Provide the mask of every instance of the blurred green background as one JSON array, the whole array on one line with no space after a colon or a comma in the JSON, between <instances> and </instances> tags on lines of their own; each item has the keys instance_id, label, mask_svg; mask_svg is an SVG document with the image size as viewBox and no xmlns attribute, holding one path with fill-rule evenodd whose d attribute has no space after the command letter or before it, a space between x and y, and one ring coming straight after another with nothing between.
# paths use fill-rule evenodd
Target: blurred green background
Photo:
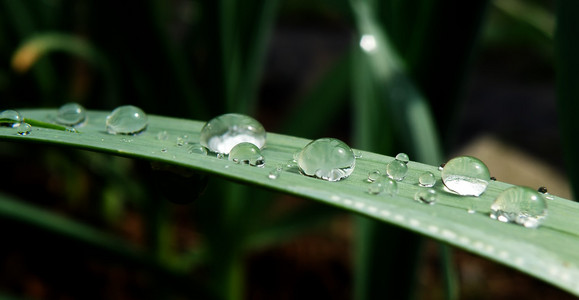
<instances>
[{"instance_id":1,"label":"blurred green background","mask_svg":"<svg viewBox=\"0 0 579 300\"><path fill-rule=\"evenodd\" d=\"M405 151L415 160L435 164L483 136L490 136L539 159L560 173L566 168L558 123L555 74L555 0L499 0L493 1L377 0L147 0L135 2L80 0L0 0L0 109L56 106L75 101L92 110L111 110L124 103L141 107L146 113L202 120L230 111L253 115L269 131L308 138L337 137L358 148L390 155ZM571 297L524 275L460 251L452 251L406 232L369 222L308 201L252 189L215 178L196 175L192 181L168 172L152 171L149 163L81 151L1 142L0 149L2 208L0 252L0 296L23 299L374 299L383 297L429 299L507 299L515 296L530 299ZM391 48L379 49L377 57L388 57L383 67L359 47L362 35L384 36ZM418 99L433 123L399 117L408 108L406 98ZM413 121L434 132L410 132ZM433 144L412 142L424 133ZM401 242L394 247L384 237ZM193 202L182 206L172 202Z\"/></svg>"}]
</instances>

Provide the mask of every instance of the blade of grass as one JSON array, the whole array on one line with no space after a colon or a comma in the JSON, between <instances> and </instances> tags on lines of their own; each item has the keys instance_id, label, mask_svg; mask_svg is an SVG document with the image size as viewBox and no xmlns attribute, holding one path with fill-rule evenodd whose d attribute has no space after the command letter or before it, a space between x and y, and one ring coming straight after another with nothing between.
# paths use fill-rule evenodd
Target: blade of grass
<instances>
[{"instance_id":1,"label":"blade of grass","mask_svg":"<svg viewBox=\"0 0 579 300\"><path fill-rule=\"evenodd\" d=\"M579 87L577 84L577 79L579 75L579 58L577 54L579 50L579 42L576 38L579 33L579 23L576 22L579 15L579 2L570 0L563 0L558 2L557 11L557 27L555 38L557 77L557 95L559 119L559 125L562 136L563 148L565 155L567 172L570 177L575 197L579 194L579 155L579 141L577 138L577 132L579 132L579 125L576 114L579 110Z\"/></svg>"},{"instance_id":2,"label":"blade of grass","mask_svg":"<svg viewBox=\"0 0 579 300\"><path fill-rule=\"evenodd\" d=\"M294 169L285 170L276 180L268 179L269 168L260 168L238 165L216 157L190 154L186 148L177 146L173 140L157 140L157 133L164 130L179 137L185 134L197 140L204 122L150 115L148 129L140 135L134 136L108 135L104 130L106 112L88 111L88 120L81 135L36 127L29 135L20 136L10 128L0 128L0 139L18 142L45 143L167 163L189 168L242 183L307 198L394 225L428 236L514 268L532 276L542 279L575 295L579 295L579 253L574 250L579 248L579 204L555 196L549 202L549 216L540 228L533 230L489 219L490 206L498 194L513 185L497 181L491 181L485 193L479 197L463 197L446 192L441 183L437 166L427 165L411 161L407 177L398 184L399 190L397 195L371 195L367 193L366 177L368 172L391 161L392 157L361 151L362 157L356 160L356 168L350 177L339 182L329 182L301 175ZM268 167L281 164L292 158L294 152L307 144L310 140L270 133L268 133L268 147L262 151ZM433 172L438 180L435 188L439 193L436 205L424 205L413 200L415 192L422 188L417 185L417 177L425 171ZM20 110L24 117L48 121L56 114L56 110ZM471 214L466 212L476 202L477 213Z\"/></svg>"}]
</instances>

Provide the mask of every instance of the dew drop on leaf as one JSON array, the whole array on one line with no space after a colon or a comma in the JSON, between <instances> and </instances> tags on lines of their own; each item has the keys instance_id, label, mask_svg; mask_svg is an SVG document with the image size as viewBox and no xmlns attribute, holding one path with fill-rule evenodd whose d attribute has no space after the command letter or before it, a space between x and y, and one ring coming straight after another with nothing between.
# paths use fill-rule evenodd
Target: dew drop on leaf
<instances>
[{"instance_id":1,"label":"dew drop on leaf","mask_svg":"<svg viewBox=\"0 0 579 300\"><path fill-rule=\"evenodd\" d=\"M228 157L229 161L232 161L239 164L245 164L253 166L262 167L265 165L265 160L261 153L260 149L252 143L246 142L242 142L233 147L230 152Z\"/></svg>"},{"instance_id":2,"label":"dew drop on leaf","mask_svg":"<svg viewBox=\"0 0 579 300\"><path fill-rule=\"evenodd\" d=\"M56 122L63 125L70 126L80 126L84 125L85 121L87 120L87 116L85 108L81 105L77 103L71 102L72 103L67 103L63 105L58 109L56 118Z\"/></svg>"},{"instance_id":3,"label":"dew drop on leaf","mask_svg":"<svg viewBox=\"0 0 579 300\"><path fill-rule=\"evenodd\" d=\"M398 185L396 181L390 178L385 178L384 183L384 192L389 195L394 196L398 194Z\"/></svg>"},{"instance_id":4,"label":"dew drop on leaf","mask_svg":"<svg viewBox=\"0 0 579 300\"><path fill-rule=\"evenodd\" d=\"M518 224L528 228L537 228L543 221L547 214L547 205L544 198L536 191L527 187L515 186L503 191L494 201L491 206L491 210L490 217L503 222L509 222Z\"/></svg>"},{"instance_id":5,"label":"dew drop on leaf","mask_svg":"<svg viewBox=\"0 0 579 300\"><path fill-rule=\"evenodd\" d=\"M387 164L386 169L387 175L392 179L398 181L402 181L406 175L408 170L408 168L407 164L402 161L396 159Z\"/></svg>"},{"instance_id":6,"label":"dew drop on leaf","mask_svg":"<svg viewBox=\"0 0 579 300\"><path fill-rule=\"evenodd\" d=\"M30 134L32 127L30 124L23 122L18 125L20 126L14 127L17 130L17 134L23 136Z\"/></svg>"},{"instance_id":7,"label":"dew drop on leaf","mask_svg":"<svg viewBox=\"0 0 579 300\"><path fill-rule=\"evenodd\" d=\"M416 192L415 197L414 197L416 201L426 204L433 204L437 201L438 195L438 193L433 189L423 189Z\"/></svg>"},{"instance_id":8,"label":"dew drop on leaf","mask_svg":"<svg viewBox=\"0 0 579 300\"><path fill-rule=\"evenodd\" d=\"M248 116L240 114L231 113L218 116L212 119L205 124L201 131L200 139L200 143L214 153L229 154L233 147L240 143L246 142L251 143L261 149L264 147L266 140L266 132L263 126L256 120Z\"/></svg>"},{"instance_id":9,"label":"dew drop on leaf","mask_svg":"<svg viewBox=\"0 0 579 300\"><path fill-rule=\"evenodd\" d=\"M398 153L395 158L397 160L406 164L409 162L409 156L405 153Z\"/></svg>"},{"instance_id":10,"label":"dew drop on leaf","mask_svg":"<svg viewBox=\"0 0 579 300\"><path fill-rule=\"evenodd\" d=\"M419 185L423 187L431 187L435 185L436 181L436 179L433 173L431 172L425 172L419 176Z\"/></svg>"},{"instance_id":11,"label":"dew drop on leaf","mask_svg":"<svg viewBox=\"0 0 579 300\"><path fill-rule=\"evenodd\" d=\"M112 111L106 118L106 129L109 134L119 134L132 135L137 134L143 132L146 128L148 124L148 119L145 113L139 108L135 106L129 105L121 106Z\"/></svg>"},{"instance_id":12,"label":"dew drop on leaf","mask_svg":"<svg viewBox=\"0 0 579 300\"><path fill-rule=\"evenodd\" d=\"M381 172L378 170L373 170L368 173L367 181L370 182L374 182L380 178L381 176Z\"/></svg>"},{"instance_id":13,"label":"dew drop on leaf","mask_svg":"<svg viewBox=\"0 0 579 300\"><path fill-rule=\"evenodd\" d=\"M461 156L452 159L446 163L441 173L442 181L448 189L460 195L467 196L480 196L486 189L490 180L489 170L483 162L476 158L468 156Z\"/></svg>"},{"instance_id":14,"label":"dew drop on leaf","mask_svg":"<svg viewBox=\"0 0 579 300\"><path fill-rule=\"evenodd\" d=\"M281 166L277 166L277 167L271 170L268 175L268 178L274 180L278 178L281 174L282 170L283 172L283 167Z\"/></svg>"},{"instance_id":15,"label":"dew drop on leaf","mask_svg":"<svg viewBox=\"0 0 579 300\"><path fill-rule=\"evenodd\" d=\"M385 181L383 178L378 178L378 179L372 182L368 187L368 193L374 195L382 193L384 191L386 182Z\"/></svg>"},{"instance_id":16,"label":"dew drop on leaf","mask_svg":"<svg viewBox=\"0 0 579 300\"><path fill-rule=\"evenodd\" d=\"M188 148L188 153L190 154L194 154L207 155L207 150L205 147L198 143L193 143L195 144L191 144Z\"/></svg>"},{"instance_id":17,"label":"dew drop on leaf","mask_svg":"<svg viewBox=\"0 0 579 300\"><path fill-rule=\"evenodd\" d=\"M5 127L13 127L11 128L17 127L23 122L23 118L21 114L17 111L13 110L5 110L1 112L0 113L0 126Z\"/></svg>"},{"instance_id":18,"label":"dew drop on leaf","mask_svg":"<svg viewBox=\"0 0 579 300\"><path fill-rule=\"evenodd\" d=\"M329 181L337 181L348 177L353 171L355 167L356 158L351 148L343 142L334 138L321 138L311 142L302 149L298 155L297 162L300 172L305 175L314 177Z\"/></svg>"}]
</instances>

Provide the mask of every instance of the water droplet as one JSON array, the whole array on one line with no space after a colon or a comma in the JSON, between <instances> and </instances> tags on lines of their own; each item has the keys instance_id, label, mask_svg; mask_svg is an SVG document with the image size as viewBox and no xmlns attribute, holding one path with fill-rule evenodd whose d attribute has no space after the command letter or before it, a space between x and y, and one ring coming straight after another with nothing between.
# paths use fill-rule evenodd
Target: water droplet
<instances>
[{"instance_id":1,"label":"water droplet","mask_svg":"<svg viewBox=\"0 0 579 300\"><path fill-rule=\"evenodd\" d=\"M191 154L196 154L207 155L207 149L200 144L196 143L195 144L191 144L188 149L188 153Z\"/></svg>"},{"instance_id":2,"label":"water droplet","mask_svg":"<svg viewBox=\"0 0 579 300\"><path fill-rule=\"evenodd\" d=\"M145 113L139 108L135 106L129 105L121 106L112 111L112 113L107 116L106 121L106 129L109 134L123 134L130 135L137 134L145 130L148 124L147 117Z\"/></svg>"},{"instance_id":3,"label":"water droplet","mask_svg":"<svg viewBox=\"0 0 579 300\"><path fill-rule=\"evenodd\" d=\"M547 188L543 186L542 186L538 188L537 191L542 194L547 194L548 192Z\"/></svg>"},{"instance_id":4,"label":"water droplet","mask_svg":"<svg viewBox=\"0 0 579 300\"><path fill-rule=\"evenodd\" d=\"M20 126L15 127L17 131L17 134L23 136L30 134L32 127L30 124L23 122L18 125Z\"/></svg>"},{"instance_id":5,"label":"water droplet","mask_svg":"<svg viewBox=\"0 0 579 300\"><path fill-rule=\"evenodd\" d=\"M315 177L329 181L337 181L348 177L354 171L356 159L352 150L347 144L337 139L331 138L322 138L313 141L306 145L300 152L298 156L297 162L300 172L305 175Z\"/></svg>"},{"instance_id":6,"label":"water droplet","mask_svg":"<svg viewBox=\"0 0 579 300\"><path fill-rule=\"evenodd\" d=\"M496 177L492 176L493 177L490 177L491 182L492 181L496 181L497 180Z\"/></svg>"},{"instance_id":7,"label":"water droplet","mask_svg":"<svg viewBox=\"0 0 579 300\"><path fill-rule=\"evenodd\" d=\"M433 189L423 189L416 192L415 197L414 197L416 201L426 204L434 204L437 200L438 193Z\"/></svg>"},{"instance_id":8,"label":"water droplet","mask_svg":"<svg viewBox=\"0 0 579 300\"><path fill-rule=\"evenodd\" d=\"M357 150L355 150L354 153L355 158L358 159L358 158L362 158L362 152Z\"/></svg>"},{"instance_id":9,"label":"water droplet","mask_svg":"<svg viewBox=\"0 0 579 300\"><path fill-rule=\"evenodd\" d=\"M379 194L384 191L386 183L384 179L382 178L378 178L378 179L374 181L369 185L368 189L368 193L374 195Z\"/></svg>"},{"instance_id":10,"label":"water droplet","mask_svg":"<svg viewBox=\"0 0 579 300\"><path fill-rule=\"evenodd\" d=\"M502 222L510 222L518 224L528 228L535 228L539 226L547 215L547 205L543 197L536 191L527 187L515 186L503 191L495 200L491 206L491 212L490 217L498 220Z\"/></svg>"},{"instance_id":11,"label":"water droplet","mask_svg":"<svg viewBox=\"0 0 579 300\"><path fill-rule=\"evenodd\" d=\"M398 194L398 185L396 181L391 179L392 178L385 178L384 185L384 192L389 195L394 196Z\"/></svg>"},{"instance_id":12,"label":"water droplet","mask_svg":"<svg viewBox=\"0 0 579 300\"><path fill-rule=\"evenodd\" d=\"M431 172L425 172L419 176L419 185L425 187L431 187L435 185L436 181L436 179L433 173Z\"/></svg>"},{"instance_id":13,"label":"water droplet","mask_svg":"<svg viewBox=\"0 0 579 300\"><path fill-rule=\"evenodd\" d=\"M86 112L85 108L81 105L77 103L71 102L73 103L68 103L63 105L58 109L56 118L56 122L63 125L72 126L82 126L86 120Z\"/></svg>"},{"instance_id":14,"label":"water droplet","mask_svg":"<svg viewBox=\"0 0 579 300\"><path fill-rule=\"evenodd\" d=\"M225 158L224 157L224 154L220 153L217 153L216 156L216 158L221 159Z\"/></svg>"},{"instance_id":15,"label":"water droplet","mask_svg":"<svg viewBox=\"0 0 579 300\"><path fill-rule=\"evenodd\" d=\"M283 172L283 167L280 165L278 165L278 166L270 171L268 175L268 178L274 180L278 178L281 174L282 170Z\"/></svg>"},{"instance_id":16,"label":"water droplet","mask_svg":"<svg viewBox=\"0 0 579 300\"><path fill-rule=\"evenodd\" d=\"M157 139L163 141L167 140L169 136L168 132L166 131L160 131L157 135Z\"/></svg>"},{"instance_id":17,"label":"water droplet","mask_svg":"<svg viewBox=\"0 0 579 300\"><path fill-rule=\"evenodd\" d=\"M407 164L402 161L396 159L388 163L386 168L387 174L390 178L394 180L399 181L403 180L407 173L408 169Z\"/></svg>"},{"instance_id":18,"label":"water droplet","mask_svg":"<svg viewBox=\"0 0 579 300\"><path fill-rule=\"evenodd\" d=\"M265 164L265 160L261 153L260 149L252 143L247 142L243 142L238 144L232 148L229 154L229 160L239 164L248 164L252 166L263 167Z\"/></svg>"},{"instance_id":19,"label":"water droplet","mask_svg":"<svg viewBox=\"0 0 579 300\"><path fill-rule=\"evenodd\" d=\"M439 171L442 171L444 167L446 164L447 163L441 163L438 168Z\"/></svg>"},{"instance_id":20,"label":"water droplet","mask_svg":"<svg viewBox=\"0 0 579 300\"><path fill-rule=\"evenodd\" d=\"M444 184L448 189L460 195L467 196L479 196L486 190L490 177L488 169L483 162L476 158L468 156L462 156L454 158L447 162L442 171L441 177Z\"/></svg>"},{"instance_id":21,"label":"water droplet","mask_svg":"<svg viewBox=\"0 0 579 300\"><path fill-rule=\"evenodd\" d=\"M162 148L161 151L162 153L166 153L168 150L166 148Z\"/></svg>"},{"instance_id":22,"label":"water droplet","mask_svg":"<svg viewBox=\"0 0 579 300\"><path fill-rule=\"evenodd\" d=\"M405 153L398 153L395 158L397 160L406 164L409 162L409 156Z\"/></svg>"},{"instance_id":23,"label":"water droplet","mask_svg":"<svg viewBox=\"0 0 579 300\"><path fill-rule=\"evenodd\" d=\"M378 170L373 170L368 173L367 181L370 182L374 182L380 178L381 176L381 172Z\"/></svg>"},{"instance_id":24,"label":"water droplet","mask_svg":"<svg viewBox=\"0 0 579 300\"><path fill-rule=\"evenodd\" d=\"M23 119L22 115L18 112L14 110L5 110L1 112L0 113L0 126L5 127L13 127L11 128L18 127L23 121Z\"/></svg>"},{"instance_id":25,"label":"water droplet","mask_svg":"<svg viewBox=\"0 0 579 300\"><path fill-rule=\"evenodd\" d=\"M260 149L264 147L266 140L266 132L263 126L256 120L246 115L229 113L219 116L207 122L201 130L200 143L211 151L216 153L229 154L233 147L242 142L248 142L253 144Z\"/></svg>"},{"instance_id":26,"label":"water droplet","mask_svg":"<svg viewBox=\"0 0 579 300\"><path fill-rule=\"evenodd\" d=\"M467 209L467 213L472 214L476 213L476 209L475 211L474 207L470 206L472 207L470 207Z\"/></svg>"}]
</instances>

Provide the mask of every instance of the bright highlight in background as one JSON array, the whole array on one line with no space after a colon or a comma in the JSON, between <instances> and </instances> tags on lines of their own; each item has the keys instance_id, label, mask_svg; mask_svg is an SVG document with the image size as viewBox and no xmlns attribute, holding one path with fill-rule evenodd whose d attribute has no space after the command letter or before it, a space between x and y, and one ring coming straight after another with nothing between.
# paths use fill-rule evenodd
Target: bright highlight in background
<instances>
[{"instance_id":1,"label":"bright highlight in background","mask_svg":"<svg viewBox=\"0 0 579 300\"><path fill-rule=\"evenodd\" d=\"M360 40L360 46L363 50L367 52L371 52L375 51L377 47L377 43L375 37L372 35L366 34L362 36Z\"/></svg>"}]
</instances>

